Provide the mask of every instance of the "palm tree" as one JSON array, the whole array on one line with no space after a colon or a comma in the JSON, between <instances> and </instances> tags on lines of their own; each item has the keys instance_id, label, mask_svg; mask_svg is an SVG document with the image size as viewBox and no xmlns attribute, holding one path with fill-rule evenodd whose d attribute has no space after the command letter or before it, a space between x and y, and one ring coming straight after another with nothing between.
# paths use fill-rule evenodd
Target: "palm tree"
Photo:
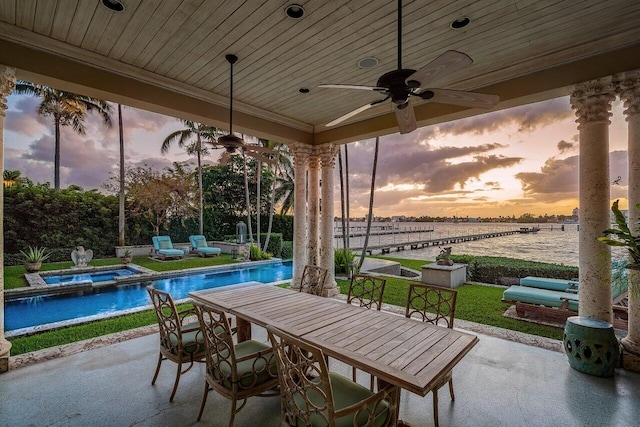
<instances>
[{"instance_id":1,"label":"palm tree","mask_svg":"<svg viewBox=\"0 0 640 427\"><path fill-rule=\"evenodd\" d=\"M220 132L217 128L186 120L181 120L186 128L174 132L167 136L163 142L161 148L161 153L166 154L170 148L173 142L177 142L180 148L185 148L189 155L196 155L197 159L198 187L199 205L199 234L204 235L204 217L202 177L202 156L208 155L207 147L203 147L203 141L215 141ZM190 142L191 138L195 136L195 142Z\"/></svg>"},{"instance_id":2,"label":"palm tree","mask_svg":"<svg viewBox=\"0 0 640 427\"><path fill-rule=\"evenodd\" d=\"M105 124L111 127L111 119L110 115L112 108L107 102L92 97L59 90L21 80L16 83L15 93L32 95L40 97L42 101L37 110L38 114L44 117L53 116L55 128L54 169L54 190L60 190L60 126L71 126L73 130L79 134L83 135L86 129L83 123L87 112L95 111L100 114Z\"/></svg>"},{"instance_id":3,"label":"palm tree","mask_svg":"<svg viewBox=\"0 0 640 427\"><path fill-rule=\"evenodd\" d=\"M21 172L17 170L3 170L3 184L5 188L13 187L14 185L24 183L25 178L21 176Z\"/></svg>"},{"instance_id":4,"label":"palm tree","mask_svg":"<svg viewBox=\"0 0 640 427\"><path fill-rule=\"evenodd\" d=\"M280 156L280 174L275 179L277 183L274 193L276 203L281 204L280 213L281 215L285 215L293 210L294 194L294 168L290 156L286 155Z\"/></svg>"},{"instance_id":5,"label":"palm tree","mask_svg":"<svg viewBox=\"0 0 640 427\"><path fill-rule=\"evenodd\" d=\"M275 197L275 192L277 183L277 179L279 175L280 169L280 163L282 155L281 155L284 144L280 144L273 141L265 140L260 140L264 146L273 149L277 144L276 158L276 162L273 166L272 173L273 177L272 182L272 187L270 193L269 216L267 232L264 244L263 251L267 251L271 233L273 220L274 208L276 198Z\"/></svg>"},{"instance_id":6,"label":"palm tree","mask_svg":"<svg viewBox=\"0 0 640 427\"><path fill-rule=\"evenodd\" d=\"M373 213L373 209L375 186L375 182L377 167L378 160L379 142L379 137L376 137L374 156L372 175L370 194L369 207L366 232L363 246L357 269L359 271L363 263L367 249L369 238L370 232Z\"/></svg>"},{"instance_id":7,"label":"palm tree","mask_svg":"<svg viewBox=\"0 0 640 427\"><path fill-rule=\"evenodd\" d=\"M119 229L119 246L125 246L125 181L124 148L123 121L122 123L122 109L121 104L118 103L118 114L119 136L119 149L120 153L119 176Z\"/></svg>"}]
</instances>

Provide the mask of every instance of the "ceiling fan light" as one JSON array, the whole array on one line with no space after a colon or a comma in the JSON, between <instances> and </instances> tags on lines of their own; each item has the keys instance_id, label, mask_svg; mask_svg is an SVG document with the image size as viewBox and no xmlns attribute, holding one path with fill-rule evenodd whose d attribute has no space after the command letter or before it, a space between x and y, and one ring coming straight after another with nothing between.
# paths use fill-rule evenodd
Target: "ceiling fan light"
<instances>
[{"instance_id":1,"label":"ceiling fan light","mask_svg":"<svg viewBox=\"0 0 640 427\"><path fill-rule=\"evenodd\" d=\"M301 5L295 4L290 4L292 5L288 5L285 9L285 13L289 18L296 19L301 19L304 15L305 12L303 7Z\"/></svg>"},{"instance_id":2,"label":"ceiling fan light","mask_svg":"<svg viewBox=\"0 0 640 427\"><path fill-rule=\"evenodd\" d=\"M450 27L453 29L460 29L467 26L471 21L470 18L466 17L461 17L451 22Z\"/></svg>"},{"instance_id":3,"label":"ceiling fan light","mask_svg":"<svg viewBox=\"0 0 640 427\"><path fill-rule=\"evenodd\" d=\"M379 60L377 58L373 57L368 57L360 59L357 63L357 66L362 69L367 69L374 68L379 64Z\"/></svg>"},{"instance_id":4,"label":"ceiling fan light","mask_svg":"<svg viewBox=\"0 0 640 427\"><path fill-rule=\"evenodd\" d=\"M116 12L123 12L125 8L123 3L121 1L117 0L101 0L102 5L109 9L110 10Z\"/></svg>"},{"instance_id":5,"label":"ceiling fan light","mask_svg":"<svg viewBox=\"0 0 640 427\"><path fill-rule=\"evenodd\" d=\"M230 135L224 135L219 137L218 139L218 143L227 147L233 147L244 144L244 141L240 138L232 134L228 134Z\"/></svg>"},{"instance_id":6,"label":"ceiling fan light","mask_svg":"<svg viewBox=\"0 0 640 427\"><path fill-rule=\"evenodd\" d=\"M305 87L299 89L299 92L305 94L310 92L310 89Z\"/></svg>"}]
</instances>

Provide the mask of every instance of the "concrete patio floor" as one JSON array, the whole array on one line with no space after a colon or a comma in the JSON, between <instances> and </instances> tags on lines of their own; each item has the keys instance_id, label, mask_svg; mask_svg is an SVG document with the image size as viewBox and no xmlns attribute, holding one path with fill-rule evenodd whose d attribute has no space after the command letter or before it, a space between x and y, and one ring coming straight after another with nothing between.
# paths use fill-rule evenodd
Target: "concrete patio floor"
<instances>
[{"instance_id":1,"label":"concrete patio floor","mask_svg":"<svg viewBox=\"0 0 640 427\"><path fill-rule=\"evenodd\" d=\"M182 376L179 388L173 403L168 402L177 365L165 361L155 386L150 385L157 358L158 336L154 334L12 370L0 376L0 426L180 426L203 425L224 426L228 424L230 403L214 392L210 393L202 422L195 421L202 395L204 368L201 364ZM480 334L480 342L454 370L455 404L450 401L446 387L440 391L440 426L636 426L640 417L640 375L617 369L615 378L603 379L582 374L570 368L564 354ZM280 427L279 398L252 398L236 417L236 426ZM401 418L415 426L433 426L431 393L423 398L404 391L401 398ZM351 368L332 360L331 369L349 376ZM254 339L267 340L264 331L254 327ZM368 376L364 375L358 380L368 385Z\"/></svg>"}]
</instances>

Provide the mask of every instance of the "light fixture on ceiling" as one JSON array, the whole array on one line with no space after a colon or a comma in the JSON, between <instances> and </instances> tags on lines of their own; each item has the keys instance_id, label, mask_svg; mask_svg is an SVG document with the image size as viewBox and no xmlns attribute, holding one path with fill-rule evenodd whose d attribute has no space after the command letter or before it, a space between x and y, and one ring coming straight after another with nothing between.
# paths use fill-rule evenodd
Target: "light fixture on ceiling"
<instances>
[{"instance_id":1,"label":"light fixture on ceiling","mask_svg":"<svg viewBox=\"0 0 640 427\"><path fill-rule=\"evenodd\" d=\"M304 15L305 12L303 7L301 5L295 4L290 4L292 5L288 5L285 9L285 13L289 18L296 19L301 19Z\"/></svg>"},{"instance_id":2,"label":"light fixture on ceiling","mask_svg":"<svg viewBox=\"0 0 640 427\"><path fill-rule=\"evenodd\" d=\"M110 10L116 12L121 12L125 10L125 6L124 5L121 1L117 0L101 0L102 5L109 9Z\"/></svg>"},{"instance_id":3,"label":"light fixture on ceiling","mask_svg":"<svg viewBox=\"0 0 640 427\"><path fill-rule=\"evenodd\" d=\"M374 68L379 64L379 60L377 58L373 57L368 57L360 59L357 63L357 66L362 69L367 69Z\"/></svg>"},{"instance_id":4,"label":"light fixture on ceiling","mask_svg":"<svg viewBox=\"0 0 640 427\"><path fill-rule=\"evenodd\" d=\"M460 29L467 26L471 21L470 18L466 17L461 17L451 22L450 27L453 29Z\"/></svg>"},{"instance_id":5,"label":"light fixture on ceiling","mask_svg":"<svg viewBox=\"0 0 640 427\"><path fill-rule=\"evenodd\" d=\"M310 89L305 87L303 87L299 89L299 92L305 94L310 92Z\"/></svg>"}]
</instances>

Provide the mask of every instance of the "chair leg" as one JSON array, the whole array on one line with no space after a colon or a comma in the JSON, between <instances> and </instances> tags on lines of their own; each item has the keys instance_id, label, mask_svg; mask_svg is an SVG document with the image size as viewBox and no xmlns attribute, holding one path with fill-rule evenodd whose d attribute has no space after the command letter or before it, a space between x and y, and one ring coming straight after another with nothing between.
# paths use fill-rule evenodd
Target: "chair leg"
<instances>
[{"instance_id":1,"label":"chair leg","mask_svg":"<svg viewBox=\"0 0 640 427\"><path fill-rule=\"evenodd\" d=\"M175 382L174 381L174 385L170 398L170 402L172 402L178 387L179 382L181 373L182 366L182 362L180 361L179 360L178 364Z\"/></svg>"},{"instance_id":2,"label":"chair leg","mask_svg":"<svg viewBox=\"0 0 640 427\"><path fill-rule=\"evenodd\" d=\"M198 423L200 421L204 410L210 388L208 383L205 379L205 386L202 400L201 405L197 419Z\"/></svg>"},{"instance_id":3,"label":"chair leg","mask_svg":"<svg viewBox=\"0 0 640 427\"><path fill-rule=\"evenodd\" d=\"M161 353L159 353L159 356L156 370L151 384L154 385L157 379L160 369L163 358Z\"/></svg>"},{"instance_id":4,"label":"chair leg","mask_svg":"<svg viewBox=\"0 0 640 427\"><path fill-rule=\"evenodd\" d=\"M433 408L434 414L434 423L435 427L439 427L438 412L438 390L434 388L433 393L433 402L434 410Z\"/></svg>"},{"instance_id":5,"label":"chair leg","mask_svg":"<svg viewBox=\"0 0 640 427\"><path fill-rule=\"evenodd\" d=\"M231 409L230 419L229 423L229 427L233 427L234 422L236 413L237 412L236 409L237 402L235 396L230 400L232 400Z\"/></svg>"},{"instance_id":6,"label":"chair leg","mask_svg":"<svg viewBox=\"0 0 640 427\"><path fill-rule=\"evenodd\" d=\"M453 384L452 377L449 381L449 389L452 402L454 400L455 400L454 392L453 388Z\"/></svg>"}]
</instances>

